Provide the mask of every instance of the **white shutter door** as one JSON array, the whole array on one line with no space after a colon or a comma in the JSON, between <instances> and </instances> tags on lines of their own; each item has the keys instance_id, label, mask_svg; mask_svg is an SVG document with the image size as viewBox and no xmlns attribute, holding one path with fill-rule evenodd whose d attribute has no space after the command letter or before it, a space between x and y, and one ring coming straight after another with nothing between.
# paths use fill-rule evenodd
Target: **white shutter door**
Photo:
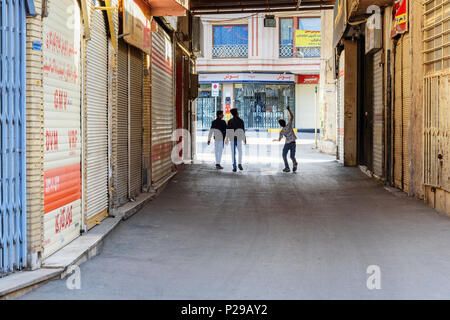
<instances>
[{"instance_id":1,"label":"white shutter door","mask_svg":"<svg viewBox=\"0 0 450 320\"><path fill-rule=\"evenodd\" d=\"M108 70L107 63L108 59L107 54L107 38L105 22L102 11L97 10L93 10L92 14L91 33L91 38L87 43L87 59L86 63L87 67L86 74L87 79L86 86L87 103L85 124L86 128L85 133L85 177L86 181L85 186L86 208L88 220L100 214L106 214L108 206L108 127L107 84Z\"/></svg>"},{"instance_id":2,"label":"white shutter door","mask_svg":"<svg viewBox=\"0 0 450 320\"><path fill-rule=\"evenodd\" d=\"M381 63L381 59L383 51L380 50L373 55L373 111L374 115L373 142L373 169L376 176L383 177L384 175L384 115L383 82L383 67Z\"/></svg>"},{"instance_id":3,"label":"white shutter door","mask_svg":"<svg viewBox=\"0 0 450 320\"><path fill-rule=\"evenodd\" d=\"M115 177L115 187L117 206L128 201L128 46L123 40L119 40L118 65L118 94L117 117L117 165Z\"/></svg>"},{"instance_id":4,"label":"white shutter door","mask_svg":"<svg viewBox=\"0 0 450 320\"><path fill-rule=\"evenodd\" d=\"M129 116L130 115L129 129L130 135L130 180L129 193L131 197L134 197L141 193L142 185L142 91L143 69L143 53L138 49L130 45L130 106Z\"/></svg>"},{"instance_id":5,"label":"white shutter door","mask_svg":"<svg viewBox=\"0 0 450 320\"><path fill-rule=\"evenodd\" d=\"M345 71L345 51L342 51L339 62L338 88L338 100L337 102L338 106L337 110L338 118L338 140L339 162L343 164L344 162L344 124L345 120L344 115L345 115L344 106L344 101L345 95L344 97Z\"/></svg>"},{"instance_id":6,"label":"white shutter door","mask_svg":"<svg viewBox=\"0 0 450 320\"><path fill-rule=\"evenodd\" d=\"M80 10L76 0L49 1L49 16L43 19L43 65L44 115L44 225L43 254L44 258L61 248L80 235L82 218L81 211L81 147L82 143L81 128L81 32L81 25Z\"/></svg>"},{"instance_id":7,"label":"white shutter door","mask_svg":"<svg viewBox=\"0 0 450 320\"><path fill-rule=\"evenodd\" d=\"M173 64L172 49L172 45L170 39L160 27L159 31L153 34L152 41L152 183L155 184L169 175L172 171L171 153L173 145L171 138L174 127L173 75L172 62Z\"/></svg>"}]
</instances>

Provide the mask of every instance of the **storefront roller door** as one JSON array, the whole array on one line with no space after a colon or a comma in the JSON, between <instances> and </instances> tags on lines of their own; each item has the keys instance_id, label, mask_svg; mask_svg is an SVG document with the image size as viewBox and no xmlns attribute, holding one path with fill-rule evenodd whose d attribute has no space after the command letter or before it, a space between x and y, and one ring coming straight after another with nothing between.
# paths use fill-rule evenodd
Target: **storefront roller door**
<instances>
[{"instance_id":1,"label":"storefront roller door","mask_svg":"<svg viewBox=\"0 0 450 320\"><path fill-rule=\"evenodd\" d=\"M94 226L98 222L107 214L108 202L108 103L107 89L108 68L107 64L108 58L107 38L105 20L102 11L92 9L91 38L87 43L87 57L86 92L87 98L85 126L85 151L84 155L85 159L85 200L88 223L89 227Z\"/></svg>"},{"instance_id":2,"label":"storefront roller door","mask_svg":"<svg viewBox=\"0 0 450 320\"><path fill-rule=\"evenodd\" d=\"M115 186L116 198L118 202L117 205L127 202L128 198L128 45L122 40L119 41L118 64L118 93L117 116L117 167L115 177Z\"/></svg>"},{"instance_id":3,"label":"storefront roller door","mask_svg":"<svg viewBox=\"0 0 450 320\"><path fill-rule=\"evenodd\" d=\"M0 32L1 36L0 47L1 62L0 77L0 278L5 274L24 268L26 264L27 243L26 193L25 185L26 181L26 144L25 93L26 85L25 81L26 31L25 0L17 1L1 1L0 6ZM8 317L4 313L4 318Z\"/></svg>"},{"instance_id":4,"label":"storefront roller door","mask_svg":"<svg viewBox=\"0 0 450 320\"><path fill-rule=\"evenodd\" d=\"M171 159L171 155L173 144L171 139L174 128L174 104L173 93L172 46L169 36L159 27L159 31L153 34L152 39L152 136L152 183L155 184L169 175L172 171L173 165Z\"/></svg>"},{"instance_id":5,"label":"storefront roller door","mask_svg":"<svg viewBox=\"0 0 450 320\"><path fill-rule=\"evenodd\" d=\"M130 93L129 116L130 114L129 129L130 136L129 143L130 152L129 167L130 167L129 174L129 197L135 197L140 193L142 188L142 109L143 111L142 94L143 68L143 53L138 49L130 45L129 57L130 77Z\"/></svg>"},{"instance_id":6,"label":"storefront roller door","mask_svg":"<svg viewBox=\"0 0 450 320\"><path fill-rule=\"evenodd\" d=\"M409 34L405 34L397 43L395 57L395 79L394 122L394 184L408 193L409 189L409 125L411 96L411 84L410 80L411 66L411 59L409 54L410 46Z\"/></svg>"},{"instance_id":7,"label":"storefront roller door","mask_svg":"<svg viewBox=\"0 0 450 320\"><path fill-rule=\"evenodd\" d=\"M373 55L373 111L374 117L373 140L373 166L374 174L380 177L384 176L384 120L383 85L383 67L381 63L382 49Z\"/></svg>"},{"instance_id":8,"label":"storefront roller door","mask_svg":"<svg viewBox=\"0 0 450 320\"><path fill-rule=\"evenodd\" d=\"M402 122L403 130L403 163L404 191L409 193L409 181L410 183L409 174L409 169L410 165L409 162L410 158L409 153L409 140L410 136L409 132L410 128L410 121L411 99L412 90L411 83L411 66L410 43L410 34L406 33L403 39L403 61L402 84L402 98L403 118Z\"/></svg>"},{"instance_id":9,"label":"storefront roller door","mask_svg":"<svg viewBox=\"0 0 450 320\"><path fill-rule=\"evenodd\" d=\"M80 10L76 0L60 0L48 2L48 17L43 18L43 74L44 108L44 228L43 257L46 257L79 236L82 222L81 207L81 149L82 145L81 124L81 56L80 52L82 31L81 27Z\"/></svg>"},{"instance_id":10,"label":"storefront roller door","mask_svg":"<svg viewBox=\"0 0 450 320\"><path fill-rule=\"evenodd\" d=\"M338 120L337 118L338 138L338 159L340 163L344 164L344 103L344 98L345 98L344 94L345 74L345 51L342 52L339 59L339 71L337 85L337 112Z\"/></svg>"}]
</instances>

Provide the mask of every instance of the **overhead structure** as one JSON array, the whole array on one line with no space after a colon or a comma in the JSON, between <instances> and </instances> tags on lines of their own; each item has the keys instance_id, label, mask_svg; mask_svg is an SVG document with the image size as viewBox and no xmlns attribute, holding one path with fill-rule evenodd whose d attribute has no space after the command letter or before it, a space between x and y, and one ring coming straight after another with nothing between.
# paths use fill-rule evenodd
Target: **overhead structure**
<instances>
[{"instance_id":1,"label":"overhead structure","mask_svg":"<svg viewBox=\"0 0 450 320\"><path fill-rule=\"evenodd\" d=\"M332 10L336 0L256 0L247 0L243 1L229 0L214 1L208 0L191 0L191 13L195 15L243 13L268 13L273 12L296 11L319 10Z\"/></svg>"}]
</instances>

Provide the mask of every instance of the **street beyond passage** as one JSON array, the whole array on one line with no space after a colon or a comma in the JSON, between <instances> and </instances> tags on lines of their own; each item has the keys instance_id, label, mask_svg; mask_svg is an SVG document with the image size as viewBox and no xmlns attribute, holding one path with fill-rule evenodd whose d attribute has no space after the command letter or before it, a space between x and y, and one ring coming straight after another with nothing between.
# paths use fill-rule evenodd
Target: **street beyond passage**
<instances>
[{"instance_id":1,"label":"street beyond passage","mask_svg":"<svg viewBox=\"0 0 450 320\"><path fill-rule=\"evenodd\" d=\"M224 171L216 171L213 161L189 166L175 177L159 197L130 219L120 224L106 240L101 254L81 266L81 290L67 290L66 280L52 281L22 298L27 299L310 299L449 298L450 278L447 271L450 264L450 219L435 212L420 201L409 198L399 192L389 192L358 169L341 167L329 156L317 153L313 148L313 141L298 140L299 172L286 174L278 170L261 175L261 163L244 163L246 171L231 173L231 163L224 163ZM373 265L380 268L380 289L369 290L367 284ZM249 158L255 154L249 145L246 151ZM206 148L198 154L210 152ZM279 153L273 156L279 161Z\"/></svg>"}]
</instances>

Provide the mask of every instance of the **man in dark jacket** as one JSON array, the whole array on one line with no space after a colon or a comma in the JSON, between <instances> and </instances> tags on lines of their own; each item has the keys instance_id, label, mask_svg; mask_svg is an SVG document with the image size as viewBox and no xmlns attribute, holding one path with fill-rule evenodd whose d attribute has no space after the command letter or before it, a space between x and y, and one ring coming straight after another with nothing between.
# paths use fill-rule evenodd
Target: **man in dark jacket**
<instances>
[{"instance_id":1,"label":"man in dark jacket","mask_svg":"<svg viewBox=\"0 0 450 320\"><path fill-rule=\"evenodd\" d=\"M217 117L212 123L211 128L209 132L208 139L208 144L210 146L211 138L214 134L215 144L215 153L216 165L216 169L222 169L224 168L220 165L223 152L224 144L224 140L226 135L226 131L227 125L223 118L224 116L223 111L219 110L217 113Z\"/></svg>"},{"instance_id":2,"label":"man in dark jacket","mask_svg":"<svg viewBox=\"0 0 450 320\"><path fill-rule=\"evenodd\" d=\"M239 117L238 110L235 108L230 110L231 114L232 114L233 118L228 121L227 130L226 142L231 141L231 150L233 165L233 172L237 172L237 166L241 170L243 170L242 163L242 141L246 144L245 129L244 121ZM236 164L236 149L238 150L239 156L238 154L239 159L238 166Z\"/></svg>"}]
</instances>

